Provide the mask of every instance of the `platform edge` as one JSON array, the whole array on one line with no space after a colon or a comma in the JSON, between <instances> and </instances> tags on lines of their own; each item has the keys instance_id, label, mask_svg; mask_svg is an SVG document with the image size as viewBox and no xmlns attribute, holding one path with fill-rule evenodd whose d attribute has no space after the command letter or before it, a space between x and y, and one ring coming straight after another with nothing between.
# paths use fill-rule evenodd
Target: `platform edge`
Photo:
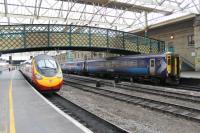
<instances>
[{"instance_id":1,"label":"platform edge","mask_svg":"<svg viewBox=\"0 0 200 133\"><path fill-rule=\"evenodd\" d=\"M92 131L84 126L76 120L67 114L65 113L57 107L54 105L43 96L31 85L30 84L27 80L25 80L29 86L30 86L33 91L34 89L34 92L38 94L44 101L52 107L60 114L70 121L79 128L86 133L94 133Z\"/></svg>"}]
</instances>

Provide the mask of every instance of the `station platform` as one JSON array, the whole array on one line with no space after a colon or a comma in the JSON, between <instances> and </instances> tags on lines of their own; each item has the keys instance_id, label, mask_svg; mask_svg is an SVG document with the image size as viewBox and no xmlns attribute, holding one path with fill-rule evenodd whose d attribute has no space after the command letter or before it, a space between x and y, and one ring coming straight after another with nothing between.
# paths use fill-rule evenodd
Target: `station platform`
<instances>
[{"instance_id":1,"label":"station platform","mask_svg":"<svg viewBox=\"0 0 200 133\"><path fill-rule=\"evenodd\" d=\"M183 78L187 78L196 79L200 79L200 72L191 71L187 71L185 72L181 72L181 73L180 77Z\"/></svg>"},{"instance_id":2,"label":"station platform","mask_svg":"<svg viewBox=\"0 0 200 133\"><path fill-rule=\"evenodd\" d=\"M39 93L27 82L19 71L16 70L11 72L5 71L0 74L0 133L91 133L91 131L78 122L68 115L64 113L59 109L52 104L47 100Z\"/></svg>"},{"instance_id":3,"label":"station platform","mask_svg":"<svg viewBox=\"0 0 200 133\"><path fill-rule=\"evenodd\" d=\"M185 84L194 85L198 85L199 87L200 83L200 72L191 71L187 71L185 72L181 72L181 76L180 74L181 80L180 78L181 83Z\"/></svg>"}]
</instances>

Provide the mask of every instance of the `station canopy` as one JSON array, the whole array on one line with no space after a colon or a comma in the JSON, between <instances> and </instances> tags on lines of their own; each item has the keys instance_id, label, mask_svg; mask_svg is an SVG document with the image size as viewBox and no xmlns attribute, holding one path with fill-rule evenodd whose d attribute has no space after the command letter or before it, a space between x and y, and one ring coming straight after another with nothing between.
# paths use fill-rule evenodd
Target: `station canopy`
<instances>
[{"instance_id":1,"label":"station canopy","mask_svg":"<svg viewBox=\"0 0 200 133\"><path fill-rule=\"evenodd\" d=\"M179 17L184 16L191 14L200 14L200 0L34 0L0 0L0 25L30 24L67 24L82 25L100 27L125 31L132 31L138 29L144 29L147 25L151 25L162 22Z\"/></svg>"}]
</instances>

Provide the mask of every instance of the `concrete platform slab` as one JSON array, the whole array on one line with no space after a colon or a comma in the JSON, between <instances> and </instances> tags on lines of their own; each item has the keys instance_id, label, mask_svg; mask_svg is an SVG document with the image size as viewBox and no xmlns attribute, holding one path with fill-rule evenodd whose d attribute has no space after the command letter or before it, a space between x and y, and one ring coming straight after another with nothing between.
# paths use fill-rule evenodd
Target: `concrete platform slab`
<instances>
[{"instance_id":1,"label":"concrete platform slab","mask_svg":"<svg viewBox=\"0 0 200 133\"><path fill-rule=\"evenodd\" d=\"M60 110L54 106L50 103L36 91L29 84L24 78L19 71L14 71L10 72L6 71L0 74L0 133L8 133L6 132L15 133L83 133L85 132L90 133L91 131L69 116L65 114Z\"/></svg>"},{"instance_id":2,"label":"concrete platform slab","mask_svg":"<svg viewBox=\"0 0 200 133\"><path fill-rule=\"evenodd\" d=\"M186 71L188 72L181 72L181 78L187 78L200 79L200 72L190 71Z\"/></svg>"}]
</instances>

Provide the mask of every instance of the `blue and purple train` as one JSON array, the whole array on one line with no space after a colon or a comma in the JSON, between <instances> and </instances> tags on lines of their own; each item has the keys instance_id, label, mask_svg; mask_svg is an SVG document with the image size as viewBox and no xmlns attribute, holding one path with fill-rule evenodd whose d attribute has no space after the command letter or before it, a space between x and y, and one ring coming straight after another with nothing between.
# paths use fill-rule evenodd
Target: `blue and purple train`
<instances>
[{"instance_id":1,"label":"blue and purple train","mask_svg":"<svg viewBox=\"0 0 200 133\"><path fill-rule=\"evenodd\" d=\"M105 58L93 60L89 60L73 62L67 62L61 65L63 71L67 73L81 74L94 75L102 76L119 77L128 77L132 79L133 80L144 80L158 81L162 83L179 83L180 73L180 60L178 55L170 52L167 52L163 54L149 55L134 55L124 56Z\"/></svg>"}]
</instances>

